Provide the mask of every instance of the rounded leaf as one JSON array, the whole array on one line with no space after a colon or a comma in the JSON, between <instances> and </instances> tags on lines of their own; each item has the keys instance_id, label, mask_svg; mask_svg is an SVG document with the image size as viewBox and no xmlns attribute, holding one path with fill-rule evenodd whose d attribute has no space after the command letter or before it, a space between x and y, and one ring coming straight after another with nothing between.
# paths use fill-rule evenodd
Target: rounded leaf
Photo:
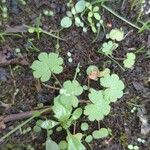
<instances>
[{"instance_id":1,"label":"rounded leaf","mask_svg":"<svg viewBox=\"0 0 150 150\"><path fill-rule=\"evenodd\" d=\"M62 18L61 22L61 26L64 28L69 28L72 24L72 19L69 17L65 17L63 18Z\"/></svg>"},{"instance_id":2,"label":"rounded leaf","mask_svg":"<svg viewBox=\"0 0 150 150\"><path fill-rule=\"evenodd\" d=\"M85 139L86 142L88 143L92 142L93 138L92 135L88 135Z\"/></svg>"},{"instance_id":3,"label":"rounded leaf","mask_svg":"<svg viewBox=\"0 0 150 150\"><path fill-rule=\"evenodd\" d=\"M80 0L76 3L75 8L77 13L79 13L83 12L86 6L86 4L85 0Z\"/></svg>"},{"instance_id":4,"label":"rounded leaf","mask_svg":"<svg viewBox=\"0 0 150 150\"><path fill-rule=\"evenodd\" d=\"M109 134L108 130L106 128L102 128L98 130L95 130L92 134L94 138L94 139L98 139L107 137Z\"/></svg>"},{"instance_id":5,"label":"rounded leaf","mask_svg":"<svg viewBox=\"0 0 150 150\"><path fill-rule=\"evenodd\" d=\"M88 130L89 125L85 122L86 123L82 123L81 126L81 130L84 131Z\"/></svg>"}]
</instances>

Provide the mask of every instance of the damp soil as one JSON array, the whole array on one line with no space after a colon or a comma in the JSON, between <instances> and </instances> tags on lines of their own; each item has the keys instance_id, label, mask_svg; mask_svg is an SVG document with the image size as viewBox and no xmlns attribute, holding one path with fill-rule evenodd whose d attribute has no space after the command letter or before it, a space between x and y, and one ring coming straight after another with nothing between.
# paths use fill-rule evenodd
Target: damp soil
<instances>
[{"instance_id":1,"label":"damp soil","mask_svg":"<svg viewBox=\"0 0 150 150\"><path fill-rule=\"evenodd\" d=\"M75 70L80 61L81 67L81 76L78 77L78 81L84 85L87 85L87 77L85 71L88 66L94 64L98 66L101 70L106 67L110 68L111 72L117 73L124 82L126 87L122 98L112 105L111 112L104 120L100 122L100 127L109 127L112 131L113 135L111 139L94 140L90 145L85 144L87 150L127 150L127 145L131 143L137 144L137 138L139 137L143 138L147 141L146 144L138 144L141 150L150 150L150 140L149 135L141 135L141 123L136 112L132 114L130 110L134 107L131 103L144 106L147 111L148 118L150 118L150 57L148 51L150 51L150 32L147 31L140 33L134 28L114 16L104 9L101 9L102 17L105 23L106 28L106 33L101 31L95 43L92 42L95 36L90 30L86 33L83 33L81 28L77 28L76 26L61 31L59 36L68 40L64 41L59 41L60 47L59 51L60 55L64 60L64 72L56 77L62 82L71 78L74 76ZM0 66L0 101L6 104L11 104L11 106L6 109L0 107L0 115L12 114L34 110L40 102L47 106L53 104L53 98L58 95L58 92L54 90L46 88L33 78L32 72L30 66L37 57L39 52L26 49L28 42L27 43L28 38L33 38L33 44L42 52L56 52L56 47L57 40L47 35L41 35L39 40L35 35L24 33L22 37L8 36L5 38L5 42L0 42L0 52L6 51L6 54L9 50L9 56L15 55L15 48L19 47L23 56L25 57L26 63L7 63L4 65ZM8 0L9 17L7 21L0 20L0 27L1 31L5 31L9 27L21 26L24 24L33 26L36 16L37 18L44 8L48 8L54 11L55 15L54 17L46 17L42 16L41 20L43 29L59 30L60 26L60 20L66 14L67 9L65 1L54 0L48 1L50 0L28 0L28 1L26 6L15 4L15 0ZM124 58L127 52L137 52L142 46L144 49L136 54L137 58L134 68L124 71L115 63L105 56L98 54L97 50L101 47L102 43L106 41L105 34L109 32L113 28L122 28L127 35L123 41L119 43L119 48L114 53L115 58ZM46 137L44 131L40 134L36 134L32 131L24 135L18 130L4 141L0 145L0 150L26 150L29 144L37 150L43 150ZM130 10L130 1L115 0L108 2L108 5L115 11L129 20L135 22L139 11L135 9ZM89 123L90 128L87 134L91 134L93 130L98 128L97 122L89 122L86 117L82 117L76 125L76 132L80 130L80 124L85 121ZM23 121L14 121L6 123L6 128L0 131L0 138L21 123ZM58 142L65 138L65 133L56 133L52 138ZM73 61L72 64L68 62L67 52L71 52ZM33 127L36 120L33 120L23 128ZM90 83L97 89L98 85L93 81ZM48 82L48 84L54 84L53 80ZM20 91L15 95L16 88ZM117 61L122 64L122 59ZM146 20L148 16L142 18ZM45 117L51 118L50 115ZM84 95L82 97L84 100Z\"/></svg>"}]
</instances>

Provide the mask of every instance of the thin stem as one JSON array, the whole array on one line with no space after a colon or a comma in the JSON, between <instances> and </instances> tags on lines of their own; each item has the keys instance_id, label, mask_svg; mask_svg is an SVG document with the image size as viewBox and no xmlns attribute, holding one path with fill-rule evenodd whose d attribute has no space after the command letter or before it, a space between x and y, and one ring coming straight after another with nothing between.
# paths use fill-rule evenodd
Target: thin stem
<instances>
[{"instance_id":1,"label":"thin stem","mask_svg":"<svg viewBox=\"0 0 150 150\"><path fill-rule=\"evenodd\" d=\"M133 27L139 30L140 30L140 27L139 27L126 19L119 15L111 9L105 5L104 4L100 5L115 16L128 24Z\"/></svg>"},{"instance_id":2,"label":"thin stem","mask_svg":"<svg viewBox=\"0 0 150 150\"><path fill-rule=\"evenodd\" d=\"M75 120L74 127L73 134L77 133L76 132L76 122Z\"/></svg>"},{"instance_id":3,"label":"thin stem","mask_svg":"<svg viewBox=\"0 0 150 150\"><path fill-rule=\"evenodd\" d=\"M19 125L15 128L6 134L2 137L0 139L0 143L4 141L2 140L4 140L12 134L21 128L35 118L39 116L43 113L51 109L49 108L47 109L45 109L39 112L38 110L34 115L33 113L33 116L28 119L21 124Z\"/></svg>"},{"instance_id":4,"label":"thin stem","mask_svg":"<svg viewBox=\"0 0 150 150\"><path fill-rule=\"evenodd\" d=\"M130 102L126 102L127 104L138 107L142 107L144 105L138 105Z\"/></svg>"},{"instance_id":5,"label":"thin stem","mask_svg":"<svg viewBox=\"0 0 150 150\"><path fill-rule=\"evenodd\" d=\"M43 83L41 84L48 88L56 90L60 90L61 89L53 86L51 86L47 84Z\"/></svg>"},{"instance_id":6,"label":"thin stem","mask_svg":"<svg viewBox=\"0 0 150 150\"><path fill-rule=\"evenodd\" d=\"M62 89L63 86L62 85L55 75L52 73L53 76L60 86Z\"/></svg>"},{"instance_id":7,"label":"thin stem","mask_svg":"<svg viewBox=\"0 0 150 150\"><path fill-rule=\"evenodd\" d=\"M42 32L48 35L50 35L50 36L63 41L66 41L66 39L61 38L51 33L44 30L42 30Z\"/></svg>"},{"instance_id":8,"label":"thin stem","mask_svg":"<svg viewBox=\"0 0 150 150\"><path fill-rule=\"evenodd\" d=\"M124 71L126 70L114 59L110 56L109 55L105 55L109 58L115 63Z\"/></svg>"},{"instance_id":9,"label":"thin stem","mask_svg":"<svg viewBox=\"0 0 150 150\"><path fill-rule=\"evenodd\" d=\"M79 72L80 63L78 63L74 77L75 78L72 80L76 80L77 75Z\"/></svg>"}]
</instances>

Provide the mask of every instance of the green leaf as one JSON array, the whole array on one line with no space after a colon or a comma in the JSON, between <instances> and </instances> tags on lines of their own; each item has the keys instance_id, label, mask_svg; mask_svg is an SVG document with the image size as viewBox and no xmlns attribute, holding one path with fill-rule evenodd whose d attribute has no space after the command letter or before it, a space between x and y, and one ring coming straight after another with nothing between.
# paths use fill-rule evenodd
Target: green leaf
<instances>
[{"instance_id":1,"label":"green leaf","mask_svg":"<svg viewBox=\"0 0 150 150\"><path fill-rule=\"evenodd\" d=\"M83 12L86 6L86 4L85 0L81 0L77 2L75 6L76 12L79 13Z\"/></svg>"},{"instance_id":2,"label":"green leaf","mask_svg":"<svg viewBox=\"0 0 150 150\"><path fill-rule=\"evenodd\" d=\"M59 124L58 122L51 120L45 120L47 121L43 121L42 125L41 123L41 128L48 130L53 128L54 127Z\"/></svg>"},{"instance_id":3,"label":"green leaf","mask_svg":"<svg viewBox=\"0 0 150 150\"><path fill-rule=\"evenodd\" d=\"M94 13L94 15L95 19L100 20L101 18L102 17L98 14L100 13Z\"/></svg>"},{"instance_id":4,"label":"green leaf","mask_svg":"<svg viewBox=\"0 0 150 150\"><path fill-rule=\"evenodd\" d=\"M100 79L100 84L107 89L104 90L104 98L108 103L117 101L117 99L122 97L123 95L124 83L119 79L118 75L114 74L111 75L107 74L107 75Z\"/></svg>"},{"instance_id":5,"label":"green leaf","mask_svg":"<svg viewBox=\"0 0 150 150\"><path fill-rule=\"evenodd\" d=\"M63 70L62 63L63 65L63 59L58 56L59 55L55 53L51 53L47 54L46 52L43 52L39 54L38 59L39 60L35 60L32 64L31 68L33 69L33 74L35 78L40 78L42 82L45 82L49 80L51 76L52 73L58 74L62 72Z\"/></svg>"},{"instance_id":6,"label":"green leaf","mask_svg":"<svg viewBox=\"0 0 150 150\"><path fill-rule=\"evenodd\" d=\"M86 142L88 143L92 142L93 138L91 135L88 135L85 139Z\"/></svg>"},{"instance_id":7,"label":"green leaf","mask_svg":"<svg viewBox=\"0 0 150 150\"><path fill-rule=\"evenodd\" d=\"M60 141L59 146L60 149L62 150L66 150L68 146L67 142L65 140L61 140L63 141Z\"/></svg>"},{"instance_id":8,"label":"green leaf","mask_svg":"<svg viewBox=\"0 0 150 150\"><path fill-rule=\"evenodd\" d=\"M113 39L111 40L122 41L124 37L124 32L122 30L115 28L117 29L112 29L109 34L109 38Z\"/></svg>"},{"instance_id":9,"label":"green leaf","mask_svg":"<svg viewBox=\"0 0 150 150\"><path fill-rule=\"evenodd\" d=\"M68 149L66 150L85 150L85 146L81 143L81 139L79 138L77 137L79 136L73 135L68 131L67 142L68 140Z\"/></svg>"},{"instance_id":10,"label":"green leaf","mask_svg":"<svg viewBox=\"0 0 150 150\"><path fill-rule=\"evenodd\" d=\"M105 128L102 128L98 130L95 130L92 134L94 138L94 139L98 139L107 137L109 135L109 131Z\"/></svg>"},{"instance_id":11,"label":"green leaf","mask_svg":"<svg viewBox=\"0 0 150 150\"><path fill-rule=\"evenodd\" d=\"M101 91L97 91L93 89L91 89L89 96L89 98L92 103L93 104L89 104L85 106L84 114L88 116L89 120L92 121L96 120L98 121L103 119L104 117L104 116L108 115L110 111L110 107L108 103L108 102L105 101L103 97L103 92Z\"/></svg>"},{"instance_id":12,"label":"green leaf","mask_svg":"<svg viewBox=\"0 0 150 150\"><path fill-rule=\"evenodd\" d=\"M127 58L123 61L124 67L128 68L132 68L135 63L136 55L135 54L131 52L132 53L127 53Z\"/></svg>"},{"instance_id":13,"label":"green leaf","mask_svg":"<svg viewBox=\"0 0 150 150\"><path fill-rule=\"evenodd\" d=\"M77 108L73 113L71 119L75 120L79 119L82 114L82 108Z\"/></svg>"},{"instance_id":14,"label":"green leaf","mask_svg":"<svg viewBox=\"0 0 150 150\"><path fill-rule=\"evenodd\" d=\"M87 69L86 71L87 75L89 75L93 72L99 72L99 71L98 67L94 65L90 65Z\"/></svg>"},{"instance_id":15,"label":"green leaf","mask_svg":"<svg viewBox=\"0 0 150 150\"><path fill-rule=\"evenodd\" d=\"M69 28L72 24L72 19L69 17L65 17L63 18L62 18L61 22L61 26L64 28Z\"/></svg>"},{"instance_id":16,"label":"green leaf","mask_svg":"<svg viewBox=\"0 0 150 150\"><path fill-rule=\"evenodd\" d=\"M75 96L78 96L82 94L83 90L82 86L80 85L78 81L74 80L72 81L68 80L64 82L63 87L60 91L60 96L61 94L60 99L60 101L64 104L68 106L70 106L77 107L79 102L78 101L77 97Z\"/></svg>"},{"instance_id":17,"label":"green leaf","mask_svg":"<svg viewBox=\"0 0 150 150\"><path fill-rule=\"evenodd\" d=\"M46 150L60 150L60 149L57 143L51 140L52 139L47 139L46 144Z\"/></svg>"},{"instance_id":18,"label":"green leaf","mask_svg":"<svg viewBox=\"0 0 150 150\"><path fill-rule=\"evenodd\" d=\"M96 27L94 26L95 25L91 26L91 28L93 32L94 33L98 32L97 31Z\"/></svg>"},{"instance_id":19,"label":"green leaf","mask_svg":"<svg viewBox=\"0 0 150 150\"><path fill-rule=\"evenodd\" d=\"M118 46L118 44L114 42L110 41L103 43L102 48L103 49L101 49L104 54L107 55L112 55L112 51L116 49Z\"/></svg>"},{"instance_id":20,"label":"green leaf","mask_svg":"<svg viewBox=\"0 0 150 150\"><path fill-rule=\"evenodd\" d=\"M90 18L93 16L93 12L89 12L88 15L89 19Z\"/></svg>"},{"instance_id":21,"label":"green leaf","mask_svg":"<svg viewBox=\"0 0 150 150\"><path fill-rule=\"evenodd\" d=\"M84 131L88 130L89 125L85 122L81 124L81 130Z\"/></svg>"},{"instance_id":22,"label":"green leaf","mask_svg":"<svg viewBox=\"0 0 150 150\"><path fill-rule=\"evenodd\" d=\"M96 5L93 9L94 13L95 12L99 11L99 7L97 6Z\"/></svg>"},{"instance_id":23,"label":"green leaf","mask_svg":"<svg viewBox=\"0 0 150 150\"><path fill-rule=\"evenodd\" d=\"M54 104L52 108L53 111L55 115L53 116L55 117L61 122L65 122L70 118L72 110L72 107L67 107L69 106L63 105L60 101L59 96L54 99Z\"/></svg>"}]
</instances>

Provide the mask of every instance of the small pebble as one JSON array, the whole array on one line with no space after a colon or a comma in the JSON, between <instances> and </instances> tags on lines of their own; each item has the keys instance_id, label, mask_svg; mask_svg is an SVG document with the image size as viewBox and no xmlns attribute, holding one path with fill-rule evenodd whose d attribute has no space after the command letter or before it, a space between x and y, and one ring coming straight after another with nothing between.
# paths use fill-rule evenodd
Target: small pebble
<instances>
[{"instance_id":1,"label":"small pebble","mask_svg":"<svg viewBox=\"0 0 150 150\"><path fill-rule=\"evenodd\" d=\"M71 57L72 54L69 52L67 53L68 57Z\"/></svg>"},{"instance_id":2,"label":"small pebble","mask_svg":"<svg viewBox=\"0 0 150 150\"><path fill-rule=\"evenodd\" d=\"M72 58L70 58L67 60L71 63L73 61Z\"/></svg>"}]
</instances>

